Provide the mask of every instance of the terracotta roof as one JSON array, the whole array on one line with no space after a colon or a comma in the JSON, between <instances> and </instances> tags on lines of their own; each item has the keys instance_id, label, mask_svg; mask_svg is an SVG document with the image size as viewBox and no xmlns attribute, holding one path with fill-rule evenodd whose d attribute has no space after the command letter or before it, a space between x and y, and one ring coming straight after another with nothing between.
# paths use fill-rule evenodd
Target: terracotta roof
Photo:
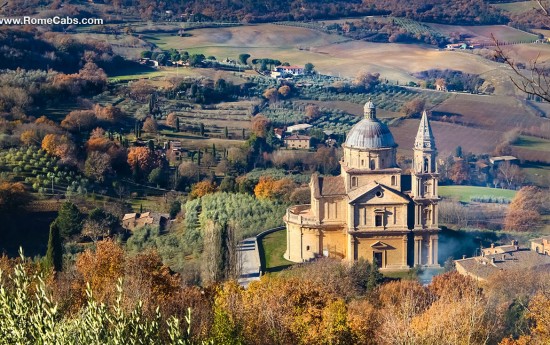
<instances>
[{"instance_id":1,"label":"terracotta roof","mask_svg":"<svg viewBox=\"0 0 550 345\"><path fill-rule=\"evenodd\" d=\"M467 272L482 279L487 279L489 276L502 270L507 270L528 269L542 267L546 267L550 268L550 256L537 253L533 251L522 249L512 252L488 255L460 260L455 260L456 264L461 266Z\"/></svg>"},{"instance_id":2,"label":"terracotta roof","mask_svg":"<svg viewBox=\"0 0 550 345\"><path fill-rule=\"evenodd\" d=\"M314 173L311 177L311 187L314 193L314 197L318 199L318 198L330 196L342 196L346 195L346 191L344 183L344 179L340 176L330 176L320 177L318 173Z\"/></svg>"},{"instance_id":3,"label":"terracotta roof","mask_svg":"<svg viewBox=\"0 0 550 345\"><path fill-rule=\"evenodd\" d=\"M310 140L311 138L310 136L300 135L296 134L294 134L290 136L284 138L284 140Z\"/></svg>"}]
</instances>

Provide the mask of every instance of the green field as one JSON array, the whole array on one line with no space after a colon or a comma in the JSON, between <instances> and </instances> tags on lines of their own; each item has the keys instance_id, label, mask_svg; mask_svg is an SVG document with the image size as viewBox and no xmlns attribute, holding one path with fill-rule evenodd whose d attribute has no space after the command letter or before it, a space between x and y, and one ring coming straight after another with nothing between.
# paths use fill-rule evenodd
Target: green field
<instances>
[{"instance_id":1,"label":"green field","mask_svg":"<svg viewBox=\"0 0 550 345\"><path fill-rule=\"evenodd\" d=\"M477 196L488 196L508 198L512 198L516 195L516 191L512 190L493 188L486 187L466 186L439 186L439 195L445 198L457 199L462 202L470 202L471 198Z\"/></svg>"},{"instance_id":2,"label":"green field","mask_svg":"<svg viewBox=\"0 0 550 345\"><path fill-rule=\"evenodd\" d=\"M537 2L535 1L521 1L519 2L513 2L507 3L493 4L492 6L496 7L510 13L515 14L519 14L530 11L531 10L535 8L539 8Z\"/></svg>"},{"instance_id":3,"label":"green field","mask_svg":"<svg viewBox=\"0 0 550 345\"><path fill-rule=\"evenodd\" d=\"M518 140L514 145L515 146L523 147L528 148L534 150L541 151L550 152L550 140L548 140L540 138L528 136L520 136Z\"/></svg>"},{"instance_id":4,"label":"green field","mask_svg":"<svg viewBox=\"0 0 550 345\"><path fill-rule=\"evenodd\" d=\"M293 264L293 263L284 259L283 255L286 249L286 231L287 230L283 229L267 235L263 237L260 243L260 254L262 262L265 262L267 272L276 272L286 268Z\"/></svg>"},{"instance_id":5,"label":"green field","mask_svg":"<svg viewBox=\"0 0 550 345\"><path fill-rule=\"evenodd\" d=\"M525 173L528 181L536 185L546 187L550 186L550 167L549 165L533 163L527 163L520 166Z\"/></svg>"}]
</instances>

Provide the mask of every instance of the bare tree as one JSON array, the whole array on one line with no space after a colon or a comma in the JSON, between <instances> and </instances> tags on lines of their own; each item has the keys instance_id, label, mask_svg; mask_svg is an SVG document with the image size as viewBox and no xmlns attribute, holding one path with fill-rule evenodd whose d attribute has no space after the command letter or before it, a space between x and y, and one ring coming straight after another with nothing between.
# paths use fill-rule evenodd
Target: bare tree
<instances>
[{"instance_id":1,"label":"bare tree","mask_svg":"<svg viewBox=\"0 0 550 345\"><path fill-rule=\"evenodd\" d=\"M532 96L537 96L550 103L550 67L545 62L540 60L540 54L535 58L530 61L528 66L523 70L518 62L511 58L509 53L504 50L502 44L496 39L494 35L491 35L492 39L496 46L496 56L510 66L515 76L510 76L510 80L514 84L516 88L525 93ZM547 18L547 19L550 24L550 15L549 10L550 4L546 1L536 0L540 13Z\"/></svg>"}]
</instances>

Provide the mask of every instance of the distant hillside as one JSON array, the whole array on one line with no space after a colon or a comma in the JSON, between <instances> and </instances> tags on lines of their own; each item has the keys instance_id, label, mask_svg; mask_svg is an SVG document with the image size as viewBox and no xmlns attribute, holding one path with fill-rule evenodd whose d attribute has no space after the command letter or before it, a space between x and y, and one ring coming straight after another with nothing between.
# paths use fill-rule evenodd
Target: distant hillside
<instances>
[{"instance_id":1,"label":"distant hillside","mask_svg":"<svg viewBox=\"0 0 550 345\"><path fill-rule=\"evenodd\" d=\"M178 0L91 0L91 2L109 5L91 7L86 5L86 11L94 8L98 11L127 16L132 15L141 19L178 19L202 21L214 20L219 21L262 22L297 20L326 19L364 15L389 15L436 23L471 25L507 23L508 19L501 10L481 0L387 0L383 1L373 0L267 0L263 1L247 0L213 0L209 1L195 0L182 1ZM47 0L28 0L22 5L20 0L8 0L1 10L4 14L23 14L34 10L46 8L70 12L77 8L81 2L66 2Z\"/></svg>"}]
</instances>

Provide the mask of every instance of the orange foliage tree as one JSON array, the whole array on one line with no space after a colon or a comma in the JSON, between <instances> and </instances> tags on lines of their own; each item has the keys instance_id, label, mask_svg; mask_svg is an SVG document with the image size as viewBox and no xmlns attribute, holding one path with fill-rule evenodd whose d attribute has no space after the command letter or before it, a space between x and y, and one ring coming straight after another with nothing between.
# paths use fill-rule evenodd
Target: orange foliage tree
<instances>
[{"instance_id":1,"label":"orange foliage tree","mask_svg":"<svg viewBox=\"0 0 550 345\"><path fill-rule=\"evenodd\" d=\"M196 198L201 197L208 194L215 193L217 190L216 184L213 182L207 180L196 183L192 187L192 189L190 195L192 198Z\"/></svg>"},{"instance_id":2,"label":"orange foliage tree","mask_svg":"<svg viewBox=\"0 0 550 345\"><path fill-rule=\"evenodd\" d=\"M150 171L159 166L160 161L155 152L152 151L145 147L132 147L128 152L128 156L127 161L131 168L134 173L139 172L142 174L148 174Z\"/></svg>"},{"instance_id":3,"label":"orange foliage tree","mask_svg":"<svg viewBox=\"0 0 550 345\"><path fill-rule=\"evenodd\" d=\"M42 141L41 148L49 154L56 156L64 160L71 158L74 154L75 149L74 144L66 135L52 134L47 134Z\"/></svg>"}]
</instances>

